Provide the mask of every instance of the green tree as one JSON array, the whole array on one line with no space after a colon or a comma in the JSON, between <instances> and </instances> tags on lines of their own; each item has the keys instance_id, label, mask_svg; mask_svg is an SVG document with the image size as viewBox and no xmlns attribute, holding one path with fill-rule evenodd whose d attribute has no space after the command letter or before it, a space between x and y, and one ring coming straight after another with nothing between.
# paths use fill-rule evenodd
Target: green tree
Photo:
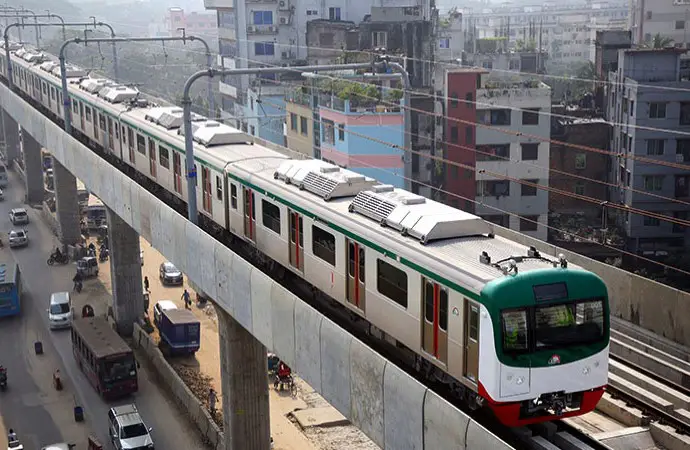
<instances>
[{"instance_id":1,"label":"green tree","mask_svg":"<svg viewBox=\"0 0 690 450\"><path fill-rule=\"evenodd\" d=\"M651 40L647 42L646 46L652 48L657 49L661 49L670 46L674 43L674 40L668 37L663 36L658 32Z\"/></svg>"}]
</instances>

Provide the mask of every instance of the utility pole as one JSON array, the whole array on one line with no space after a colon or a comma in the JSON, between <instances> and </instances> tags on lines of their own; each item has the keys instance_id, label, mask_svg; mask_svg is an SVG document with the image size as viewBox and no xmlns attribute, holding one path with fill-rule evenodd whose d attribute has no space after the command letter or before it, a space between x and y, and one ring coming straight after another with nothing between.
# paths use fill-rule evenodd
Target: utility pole
<instances>
[{"instance_id":1,"label":"utility pole","mask_svg":"<svg viewBox=\"0 0 690 450\"><path fill-rule=\"evenodd\" d=\"M398 63L372 62L368 63L342 64L315 66L275 67L228 69L219 70L211 69L197 72L189 77L185 83L182 102L183 110L183 119L185 146L185 154L187 166L186 180L187 182L188 220L194 224L198 224L198 216L196 192L196 186L193 181L196 177L196 172L194 168L194 148L191 115L192 101L190 97L190 90L195 81L201 78L207 77L245 75L278 74L286 73L323 72L343 70L374 69L389 67L407 79L407 73ZM408 90L406 89L406 101L409 97ZM408 82L404 82L405 86L409 86ZM407 111L409 111L409 107L406 103Z\"/></svg>"},{"instance_id":2,"label":"utility pole","mask_svg":"<svg viewBox=\"0 0 690 450\"><path fill-rule=\"evenodd\" d=\"M174 37L158 37L154 38L144 37L110 38L98 38L94 39L76 38L70 39L64 42L61 47L59 53L59 58L61 74L62 93L63 97L64 111L70 111L71 103L67 85L65 54L65 50L68 45L74 43L84 43L85 46L91 43L107 43L136 42L161 42L180 41L184 43L188 41L198 41L203 43L206 48L207 57L210 54L210 48L205 40L195 36L188 36L183 32L182 36ZM71 135L71 114L64 113L64 128L67 133ZM209 88L209 97L214 94ZM210 63L213 60L207 58ZM212 102L208 105L212 108ZM207 70L212 70L210 66Z\"/></svg>"},{"instance_id":3,"label":"utility pole","mask_svg":"<svg viewBox=\"0 0 690 450\"><path fill-rule=\"evenodd\" d=\"M7 26L4 31L4 41L7 66L7 72L8 86L11 90L13 87L13 71L12 64L10 64L11 58L9 42L9 32L11 28L16 27L18 28L26 26L22 23L18 22ZM103 26L108 28L113 36L115 35L113 28L109 24L102 22L97 22L74 22L58 24L52 24L38 23L33 26L40 27L52 27L59 26L63 27L70 26L82 26L87 27L92 26L96 27ZM117 70L116 61L114 61L115 70Z\"/></svg>"}]
</instances>

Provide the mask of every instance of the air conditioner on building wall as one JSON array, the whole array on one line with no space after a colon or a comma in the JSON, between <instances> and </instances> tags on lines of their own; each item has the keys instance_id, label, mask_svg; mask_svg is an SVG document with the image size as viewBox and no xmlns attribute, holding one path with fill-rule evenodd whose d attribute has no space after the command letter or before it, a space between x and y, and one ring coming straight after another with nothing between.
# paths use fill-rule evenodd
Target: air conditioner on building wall
<instances>
[{"instance_id":1,"label":"air conditioner on building wall","mask_svg":"<svg viewBox=\"0 0 690 450\"><path fill-rule=\"evenodd\" d=\"M252 33L256 31L256 27L252 26L248 26L247 29L248 32Z\"/></svg>"},{"instance_id":2,"label":"air conditioner on building wall","mask_svg":"<svg viewBox=\"0 0 690 450\"><path fill-rule=\"evenodd\" d=\"M287 24L287 18L283 17L281 17L280 20L280 24Z\"/></svg>"},{"instance_id":3,"label":"air conditioner on building wall","mask_svg":"<svg viewBox=\"0 0 690 450\"><path fill-rule=\"evenodd\" d=\"M279 7L285 7L286 3L284 0L281 0L279 3Z\"/></svg>"}]
</instances>

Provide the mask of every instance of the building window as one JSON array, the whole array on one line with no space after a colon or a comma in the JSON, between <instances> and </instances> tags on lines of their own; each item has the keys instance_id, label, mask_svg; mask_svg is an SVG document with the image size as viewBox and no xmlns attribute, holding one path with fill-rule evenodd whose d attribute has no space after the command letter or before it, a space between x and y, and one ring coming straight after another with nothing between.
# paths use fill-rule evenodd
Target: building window
<instances>
[{"instance_id":1,"label":"building window","mask_svg":"<svg viewBox=\"0 0 690 450\"><path fill-rule=\"evenodd\" d=\"M690 125L690 102L681 102L680 105L680 122L679 120L680 125Z\"/></svg>"},{"instance_id":2,"label":"building window","mask_svg":"<svg viewBox=\"0 0 690 450\"><path fill-rule=\"evenodd\" d=\"M504 161L510 158L510 144L496 144L494 145L480 145L476 147L477 152L476 159L478 161Z\"/></svg>"},{"instance_id":3,"label":"building window","mask_svg":"<svg viewBox=\"0 0 690 450\"><path fill-rule=\"evenodd\" d=\"M586 168L586 157L587 155L583 153L579 153L575 155L575 168L581 170Z\"/></svg>"},{"instance_id":4,"label":"building window","mask_svg":"<svg viewBox=\"0 0 690 450\"><path fill-rule=\"evenodd\" d=\"M263 225L267 228L278 234L282 233L280 224L281 218L280 211L279 207L263 199L262 202L262 207Z\"/></svg>"},{"instance_id":5,"label":"building window","mask_svg":"<svg viewBox=\"0 0 690 450\"><path fill-rule=\"evenodd\" d=\"M253 137L254 136L256 135L255 131L255 127L254 125L250 125L249 127L250 131L250 133Z\"/></svg>"},{"instance_id":6,"label":"building window","mask_svg":"<svg viewBox=\"0 0 690 450\"><path fill-rule=\"evenodd\" d=\"M521 232L533 232L538 230L538 221L539 215L530 215L528 216L524 216L520 217L520 223L519 227Z\"/></svg>"},{"instance_id":7,"label":"building window","mask_svg":"<svg viewBox=\"0 0 690 450\"><path fill-rule=\"evenodd\" d=\"M375 48L386 48L387 46L387 32L383 31L374 31L376 32L372 32L372 46Z\"/></svg>"},{"instance_id":8,"label":"building window","mask_svg":"<svg viewBox=\"0 0 690 450\"><path fill-rule=\"evenodd\" d=\"M335 237L330 233L316 226L312 225L312 251L314 255L335 267L336 255Z\"/></svg>"},{"instance_id":9,"label":"building window","mask_svg":"<svg viewBox=\"0 0 690 450\"><path fill-rule=\"evenodd\" d=\"M169 150L165 147L159 145L158 150L159 148L159 160L160 166L166 169L169 169Z\"/></svg>"},{"instance_id":10,"label":"building window","mask_svg":"<svg viewBox=\"0 0 690 450\"><path fill-rule=\"evenodd\" d=\"M221 179L220 175L215 177L216 187L216 194L217 200L222 201L223 199L223 188Z\"/></svg>"},{"instance_id":11,"label":"building window","mask_svg":"<svg viewBox=\"0 0 690 450\"><path fill-rule=\"evenodd\" d=\"M323 120L323 142L333 145L335 142L334 122L329 120Z\"/></svg>"},{"instance_id":12,"label":"building window","mask_svg":"<svg viewBox=\"0 0 690 450\"><path fill-rule=\"evenodd\" d=\"M629 109L630 116L634 116L634 112L635 102L634 100L630 100L630 111Z\"/></svg>"},{"instance_id":13,"label":"building window","mask_svg":"<svg viewBox=\"0 0 690 450\"><path fill-rule=\"evenodd\" d=\"M458 95L455 91L451 94L450 103L451 108L457 108L458 106Z\"/></svg>"},{"instance_id":14,"label":"building window","mask_svg":"<svg viewBox=\"0 0 690 450\"><path fill-rule=\"evenodd\" d=\"M341 8L339 7L330 7L329 10L329 20L334 21L340 21L341 19Z\"/></svg>"},{"instance_id":15,"label":"building window","mask_svg":"<svg viewBox=\"0 0 690 450\"><path fill-rule=\"evenodd\" d=\"M690 139L678 139L676 142L676 162L690 162Z\"/></svg>"},{"instance_id":16,"label":"building window","mask_svg":"<svg viewBox=\"0 0 690 450\"><path fill-rule=\"evenodd\" d=\"M316 10L307 10L306 13L307 16L316 16L318 15L318 11Z\"/></svg>"},{"instance_id":17,"label":"building window","mask_svg":"<svg viewBox=\"0 0 690 450\"><path fill-rule=\"evenodd\" d=\"M468 92L465 96L466 106L468 109L472 109L474 107L473 102L474 104L473 98L473 94L472 92Z\"/></svg>"},{"instance_id":18,"label":"building window","mask_svg":"<svg viewBox=\"0 0 690 450\"><path fill-rule=\"evenodd\" d=\"M574 187L574 192L575 194L584 196L585 194L585 183L581 181L576 181Z\"/></svg>"},{"instance_id":19,"label":"building window","mask_svg":"<svg viewBox=\"0 0 690 450\"><path fill-rule=\"evenodd\" d=\"M661 139L648 139L647 142L647 155L651 155L656 156L664 154L665 140Z\"/></svg>"},{"instance_id":20,"label":"building window","mask_svg":"<svg viewBox=\"0 0 690 450\"><path fill-rule=\"evenodd\" d=\"M678 176L675 176L675 198L685 198L690 197L690 176L686 175L682 175Z\"/></svg>"},{"instance_id":21,"label":"building window","mask_svg":"<svg viewBox=\"0 0 690 450\"><path fill-rule=\"evenodd\" d=\"M539 143L522 143L521 146L522 160L538 160L538 153Z\"/></svg>"},{"instance_id":22,"label":"building window","mask_svg":"<svg viewBox=\"0 0 690 450\"><path fill-rule=\"evenodd\" d=\"M643 219L643 225L645 226L652 227L656 227L660 226L660 219L655 217L644 216Z\"/></svg>"},{"instance_id":23,"label":"building window","mask_svg":"<svg viewBox=\"0 0 690 450\"><path fill-rule=\"evenodd\" d=\"M456 126L452 126L450 132L450 139L451 143L458 143L458 127Z\"/></svg>"},{"instance_id":24,"label":"building window","mask_svg":"<svg viewBox=\"0 0 690 450\"><path fill-rule=\"evenodd\" d=\"M273 11L253 11L253 25L273 25Z\"/></svg>"},{"instance_id":25,"label":"building window","mask_svg":"<svg viewBox=\"0 0 690 450\"><path fill-rule=\"evenodd\" d=\"M652 18L652 12L651 10L647 10L645 16L646 14L646 20L651 20Z\"/></svg>"},{"instance_id":26,"label":"building window","mask_svg":"<svg viewBox=\"0 0 690 450\"><path fill-rule=\"evenodd\" d=\"M465 133L465 144L470 145L472 145L474 140L473 137L473 130L474 130L473 126L466 126Z\"/></svg>"},{"instance_id":27,"label":"building window","mask_svg":"<svg viewBox=\"0 0 690 450\"><path fill-rule=\"evenodd\" d=\"M344 141L345 139L345 125L343 124L338 124L338 137L339 141Z\"/></svg>"},{"instance_id":28,"label":"building window","mask_svg":"<svg viewBox=\"0 0 690 450\"><path fill-rule=\"evenodd\" d=\"M237 208L237 187L234 183L232 184L231 185L231 207L236 210Z\"/></svg>"},{"instance_id":29,"label":"building window","mask_svg":"<svg viewBox=\"0 0 690 450\"><path fill-rule=\"evenodd\" d=\"M507 109L494 109L490 110L483 110L477 111L477 121L482 124L486 125L507 126L511 125L511 110Z\"/></svg>"},{"instance_id":30,"label":"building window","mask_svg":"<svg viewBox=\"0 0 690 450\"><path fill-rule=\"evenodd\" d=\"M307 136L308 134L308 121L306 117L300 116L300 131L302 135Z\"/></svg>"},{"instance_id":31,"label":"building window","mask_svg":"<svg viewBox=\"0 0 690 450\"><path fill-rule=\"evenodd\" d=\"M218 11L218 28L226 28L235 29L235 16L234 11Z\"/></svg>"},{"instance_id":32,"label":"building window","mask_svg":"<svg viewBox=\"0 0 690 450\"><path fill-rule=\"evenodd\" d=\"M658 175L652 176L643 176L644 184L644 188L648 191L661 191L663 188L663 182L664 176Z\"/></svg>"},{"instance_id":33,"label":"building window","mask_svg":"<svg viewBox=\"0 0 690 450\"><path fill-rule=\"evenodd\" d=\"M297 116L295 113L290 113L290 118L291 130L294 131L298 131L298 127Z\"/></svg>"},{"instance_id":34,"label":"building window","mask_svg":"<svg viewBox=\"0 0 690 450\"><path fill-rule=\"evenodd\" d=\"M682 220L684 221L688 219L688 212L686 211L675 211L672 216L676 219ZM672 232L675 233L685 233L686 229L686 227L682 225L674 223L673 225Z\"/></svg>"},{"instance_id":35,"label":"building window","mask_svg":"<svg viewBox=\"0 0 690 450\"><path fill-rule=\"evenodd\" d=\"M510 196L510 180L478 180L476 190L478 196L495 196L493 197Z\"/></svg>"},{"instance_id":36,"label":"building window","mask_svg":"<svg viewBox=\"0 0 690 450\"><path fill-rule=\"evenodd\" d=\"M536 196L537 194L537 188L538 187L530 185L533 184L538 185L540 180L536 179L524 179L523 182L532 183L530 184L525 184L521 183L521 196Z\"/></svg>"},{"instance_id":37,"label":"building window","mask_svg":"<svg viewBox=\"0 0 690 450\"><path fill-rule=\"evenodd\" d=\"M653 118L660 119L666 117L666 103L658 102L649 102L649 118Z\"/></svg>"},{"instance_id":38,"label":"building window","mask_svg":"<svg viewBox=\"0 0 690 450\"><path fill-rule=\"evenodd\" d=\"M509 227L509 215L505 214L498 214L494 215L487 215L481 216L484 220L503 227Z\"/></svg>"},{"instance_id":39,"label":"building window","mask_svg":"<svg viewBox=\"0 0 690 450\"><path fill-rule=\"evenodd\" d=\"M377 259L377 291L401 306L407 309L408 301L408 278L406 272L397 268L381 259Z\"/></svg>"},{"instance_id":40,"label":"building window","mask_svg":"<svg viewBox=\"0 0 690 450\"><path fill-rule=\"evenodd\" d=\"M528 110L523 110L522 115L522 125L539 125L539 114L540 108L532 108Z\"/></svg>"},{"instance_id":41,"label":"building window","mask_svg":"<svg viewBox=\"0 0 690 450\"><path fill-rule=\"evenodd\" d=\"M260 56L264 55L265 56L270 56L274 55L275 51L273 42L254 42L255 55Z\"/></svg>"},{"instance_id":42,"label":"building window","mask_svg":"<svg viewBox=\"0 0 690 450\"><path fill-rule=\"evenodd\" d=\"M439 48L444 49L449 49L450 47L450 38L442 38L440 39L439 40Z\"/></svg>"},{"instance_id":43,"label":"building window","mask_svg":"<svg viewBox=\"0 0 690 450\"><path fill-rule=\"evenodd\" d=\"M683 20L676 20L675 23L675 29L677 30L681 30L685 28L685 21Z\"/></svg>"}]
</instances>

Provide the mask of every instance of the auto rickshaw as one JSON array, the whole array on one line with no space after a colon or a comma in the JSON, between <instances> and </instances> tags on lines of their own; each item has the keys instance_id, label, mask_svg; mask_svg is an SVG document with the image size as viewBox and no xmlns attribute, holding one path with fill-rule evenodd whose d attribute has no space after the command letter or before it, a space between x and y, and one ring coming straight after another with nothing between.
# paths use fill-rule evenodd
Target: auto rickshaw
<instances>
[{"instance_id":1,"label":"auto rickshaw","mask_svg":"<svg viewBox=\"0 0 690 450\"><path fill-rule=\"evenodd\" d=\"M98 261L96 257L91 256L87 256L82 258L77 261L77 272L84 278L95 276L97 276L99 272Z\"/></svg>"}]
</instances>

